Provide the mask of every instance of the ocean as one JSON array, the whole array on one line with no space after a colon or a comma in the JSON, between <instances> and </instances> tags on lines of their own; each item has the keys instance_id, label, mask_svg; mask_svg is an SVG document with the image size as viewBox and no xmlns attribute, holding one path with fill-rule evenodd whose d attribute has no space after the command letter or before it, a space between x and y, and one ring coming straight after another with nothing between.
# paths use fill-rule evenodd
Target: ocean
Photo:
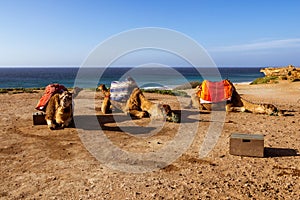
<instances>
[{"instance_id":1,"label":"ocean","mask_svg":"<svg viewBox=\"0 0 300 200\"><path fill-rule=\"evenodd\" d=\"M262 68L230 68L226 67L214 69L208 68L201 68L200 73L194 68L181 67L175 68L144 68L113 67L105 69L103 67L100 71L104 71L101 77L99 76L97 84L104 84L109 86L112 81L123 80L127 77L130 76L135 79L141 88L173 88L191 81L202 81L204 78L212 81L217 81L221 79L228 79L235 83L239 83L250 82L259 77L263 77L265 75L259 71ZM80 82L75 82L80 68L60 68L40 68L34 67L32 68L0 68L0 88L39 88L44 87L51 83L59 83L64 85L69 88L74 87L74 82L78 86L89 88L96 88L97 85L91 83L88 76L84 79L80 79ZM99 70L90 68L93 75L93 70L95 74L99 73Z\"/></svg>"}]
</instances>

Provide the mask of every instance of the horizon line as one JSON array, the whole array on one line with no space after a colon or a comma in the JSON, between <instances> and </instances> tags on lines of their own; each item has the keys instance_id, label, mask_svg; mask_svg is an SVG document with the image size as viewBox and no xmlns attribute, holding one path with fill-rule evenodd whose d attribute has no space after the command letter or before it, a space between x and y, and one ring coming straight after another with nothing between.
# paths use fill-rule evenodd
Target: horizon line
<instances>
[{"instance_id":1,"label":"horizon line","mask_svg":"<svg viewBox=\"0 0 300 200\"><path fill-rule=\"evenodd\" d=\"M75 66L68 65L64 66L60 65L55 66L53 65L49 66L45 65L35 66L25 65L27 66L0 66L0 68L80 68L83 66L79 66L73 65ZM276 67L274 68L281 67L286 67L290 65L289 63L288 65L282 66L283 65L271 66L272 65L268 66L246 66L248 65L242 66L215 66L218 68L265 68ZM91 66L87 68L134 68L134 66L112 66L108 67L100 66ZM169 67L176 68L193 68L190 66L171 66ZM142 67L145 68L161 68L159 67ZM209 67L198 67L201 68L212 68L208 66ZM296 67L298 66L294 65L292 65ZM196 66L195 68L197 68Z\"/></svg>"}]
</instances>

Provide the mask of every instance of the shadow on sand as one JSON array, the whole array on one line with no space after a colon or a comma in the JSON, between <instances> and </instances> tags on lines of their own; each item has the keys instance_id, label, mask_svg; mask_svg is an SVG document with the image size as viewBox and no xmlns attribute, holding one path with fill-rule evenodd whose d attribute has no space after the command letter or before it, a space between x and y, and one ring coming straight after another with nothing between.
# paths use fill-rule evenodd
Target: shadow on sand
<instances>
[{"instance_id":1,"label":"shadow on sand","mask_svg":"<svg viewBox=\"0 0 300 200\"><path fill-rule=\"evenodd\" d=\"M300 154L298 154L297 150L288 148L275 148L265 147L264 150L264 157L281 157L296 156L300 156Z\"/></svg>"},{"instance_id":2,"label":"shadow on sand","mask_svg":"<svg viewBox=\"0 0 300 200\"><path fill-rule=\"evenodd\" d=\"M89 115L83 115L79 116L74 116L75 126L77 128L85 130L102 130L107 131L124 132L124 130L132 134L144 134L154 130L154 128L153 127L149 127L129 126L131 125L124 127L118 126L117 124L114 126L106 126L106 124L111 123L122 122L126 121L131 120L131 116L121 115L116 116L110 115L95 115L97 116Z\"/></svg>"},{"instance_id":3,"label":"shadow on sand","mask_svg":"<svg viewBox=\"0 0 300 200\"><path fill-rule=\"evenodd\" d=\"M132 134L145 134L150 132L154 130L155 128L156 127L138 126L132 126L130 122L131 120L133 121L140 120L135 118L128 116L130 115L120 114L115 115L113 114L107 114L105 115L82 115L74 116L74 126L77 128L85 130L104 130L109 131L124 132L124 131L128 132ZM180 123L190 123L199 122L202 120L190 118L191 115L199 115L199 111L187 111L173 110L174 113L179 114L177 115L182 117ZM121 126L117 123L122 123L122 126ZM128 122L127 126L125 122ZM165 122L168 123L172 123L170 122Z\"/></svg>"}]
</instances>

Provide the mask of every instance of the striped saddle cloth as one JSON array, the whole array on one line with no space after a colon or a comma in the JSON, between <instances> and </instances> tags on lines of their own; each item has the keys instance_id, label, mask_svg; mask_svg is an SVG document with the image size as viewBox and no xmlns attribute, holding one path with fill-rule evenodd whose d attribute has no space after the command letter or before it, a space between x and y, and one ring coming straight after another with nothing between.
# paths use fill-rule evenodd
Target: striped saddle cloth
<instances>
[{"instance_id":1,"label":"striped saddle cloth","mask_svg":"<svg viewBox=\"0 0 300 200\"><path fill-rule=\"evenodd\" d=\"M216 103L224 101L231 100L232 95L233 91L233 87L231 83L227 80L223 80L219 82L213 82L206 80L204 80L201 85L200 88L199 92L197 94L199 98L200 96L200 103Z\"/></svg>"}]
</instances>

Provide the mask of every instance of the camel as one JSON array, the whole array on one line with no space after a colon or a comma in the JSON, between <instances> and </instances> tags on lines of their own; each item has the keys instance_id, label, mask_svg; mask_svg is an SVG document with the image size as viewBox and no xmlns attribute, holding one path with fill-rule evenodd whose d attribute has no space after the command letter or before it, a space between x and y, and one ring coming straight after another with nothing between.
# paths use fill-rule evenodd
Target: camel
<instances>
[{"instance_id":1,"label":"camel","mask_svg":"<svg viewBox=\"0 0 300 200\"><path fill-rule=\"evenodd\" d=\"M99 91L101 91L104 96L104 97L101 107L101 111L104 113L102 114L107 114L111 112L111 106L110 97L110 93L109 88L108 90L104 84L100 84L97 89Z\"/></svg>"},{"instance_id":2,"label":"camel","mask_svg":"<svg viewBox=\"0 0 300 200\"><path fill-rule=\"evenodd\" d=\"M240 111L241 112L249 112L259 114L277 115L281 115L284 113L283 112L277 109L277 107L272 104L259 104L248 101L240 96L236 90L234 86L230 81L226 79L222 81L227 83L229 88L230 88L231 94L230 98L220 102L213 102L211 103L201 102L200 97L205 89L201 87L203 87L203 81L201 85L200 85L195 88L195 92L191 97L191 106L197 108L201 111L205 110L210 111L214 108L216 108L214 106L223 108L224 110L224 104L225 106L225 110L228 112ZM224 85L223 87L218 89L223 90L225 87ZM215 82L211 82L209 83L213 83Z\"/></svg>"},{"instance_id":3,"label":"camel","mask_svg":"<svg viewBox=\"0 0 300 200\"><path fill-rule=\"evenodd\" d=\"M46 114L45 119L50 130L53 130L57 128L57 125L63 128L69 126L72 120L72 95L69 91L65 91L61 93L57 93L52 96L49 101L46 108Z\"/></svg>"},{"instance_id":4,"label":"camel","mask_svg":"<svg viewBox=\"0 0 300 200\"><path fill-rule=\"evenodd\" d=\"M100 84L97 89L103 93L104 97L101 107L101 111L106 114L111 112L112 106L126 113L130 114L130 116L137 118L141 118L150 116L152 118L161 119L165 118L166 121L175 122L179 122L178 116L172 111L170 106L166 104L162 105L154 103L150 101L146 98L141 90L135 85L132 90L128 99L123 103L116 101L111 99L111 91L102 84Z\"/></svg>"},{"instance_id":5,"label":"camel","mask_svg":"<svg viewBox=\"0 0 300 200\"><path fill-rule=\"evenodd\" d=\"M45 112L45 119L50 130L54 130L57 128L62 128L67 127L72 123L73 117L73 105L72 98L76 96L82 89L80 88L74 88L73 93L69 92L67 88L63 85L56 83L52 84L50 84L46 86L45 91L43 95L40 99L38 103L35 108L36 109L40 111Z\"/></svg>"}]
</instances>

